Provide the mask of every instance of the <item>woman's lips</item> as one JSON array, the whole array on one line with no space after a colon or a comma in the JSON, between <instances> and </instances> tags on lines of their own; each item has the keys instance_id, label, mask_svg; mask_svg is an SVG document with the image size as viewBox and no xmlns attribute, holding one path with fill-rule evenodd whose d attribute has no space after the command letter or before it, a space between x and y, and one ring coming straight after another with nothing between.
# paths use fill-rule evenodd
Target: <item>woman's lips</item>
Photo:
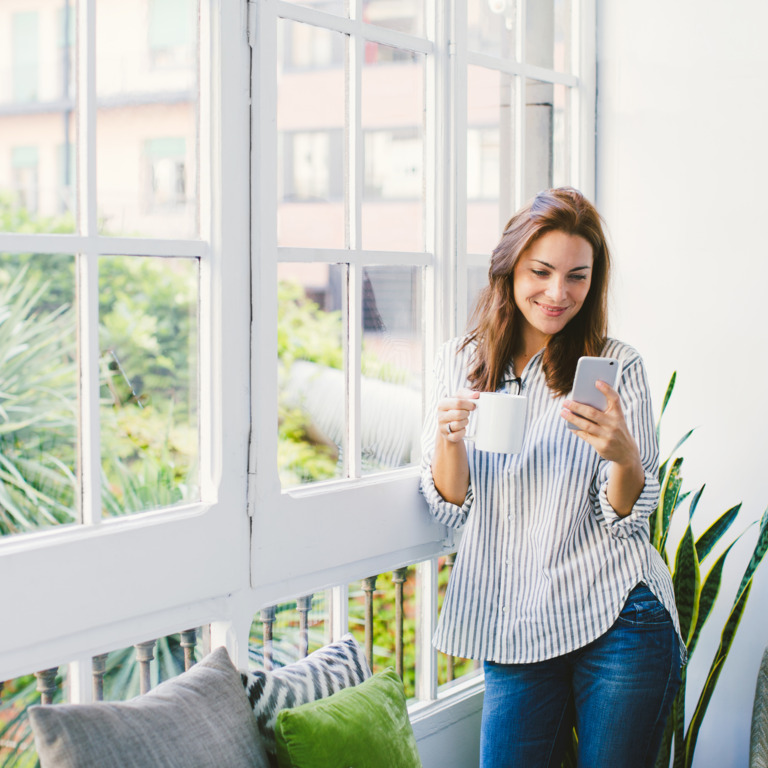
<instances>
[{"instance_id":1,"label":"woman's lips","mask_svg":"<svg viewBox=\"0 0 768 768\"><path fill-rule=\"evenodd\" d=\"M567 309L565 306L561 307L554 306L542 304L537 302L537 306L547 315L551 317L557 317L563 314Z\"/></svg>"}]
</instances>

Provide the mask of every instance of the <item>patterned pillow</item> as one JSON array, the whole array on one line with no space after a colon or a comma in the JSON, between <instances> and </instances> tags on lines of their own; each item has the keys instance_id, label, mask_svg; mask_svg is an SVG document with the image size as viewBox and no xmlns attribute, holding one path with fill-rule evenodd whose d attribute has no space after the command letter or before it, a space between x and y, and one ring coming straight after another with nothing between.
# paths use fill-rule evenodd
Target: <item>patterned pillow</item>
<instances>
[{"instance_id":1,"label":"patterned pillow","mask_svg":"<svg viewBox=\"0 0 768 768\"><path fill-rule=\"evenodd\" d=\"M351 634L346 634L342 639L317 650L305 658L287 666L270 671L240 672L247 696L252 706L267 754L272 764L276 766L275 726L279 711L327 697L341 690L358 684L371 677L371 671L361 647Z\"/></svg>"}]
</instances>

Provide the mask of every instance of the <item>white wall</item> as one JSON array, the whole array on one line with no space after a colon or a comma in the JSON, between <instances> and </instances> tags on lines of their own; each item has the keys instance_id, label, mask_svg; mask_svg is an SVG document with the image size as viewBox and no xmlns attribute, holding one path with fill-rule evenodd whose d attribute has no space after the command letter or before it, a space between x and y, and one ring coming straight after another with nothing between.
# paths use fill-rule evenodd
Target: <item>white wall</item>
<instances>
[{"instance_id":1,"label":"white wall","mask_svg":"<svg viewBox=\"0 0 768 768\"><path fill-rule=\"evenodd\" d=\"M698 428L683 451L686 487L707 486L697 513L699 535L720 512L742 500L744 507L734 527L739 530L760 517L768 504L768 415L764 393L768 380L768 323L765 316L768 275L767 191L768 55L764 32L768 25L768 5L762 0L739 0L727 5L711 0L649 0L641 4L603 0L598 3L598 82L597 201L610 229L616 263L611 333L639 347L647 363L657 410L671 372L678 371L678 384L663 427L662 454L690 427ZM749 604L702 729L694 763L697 768L746 766L752 701L760 655L768 640L768 565L756 577ZM729 556L718 612L689 666L689 714L718 642L721 627L757 535L754 526Z\"/></svg>"}]
</instances>

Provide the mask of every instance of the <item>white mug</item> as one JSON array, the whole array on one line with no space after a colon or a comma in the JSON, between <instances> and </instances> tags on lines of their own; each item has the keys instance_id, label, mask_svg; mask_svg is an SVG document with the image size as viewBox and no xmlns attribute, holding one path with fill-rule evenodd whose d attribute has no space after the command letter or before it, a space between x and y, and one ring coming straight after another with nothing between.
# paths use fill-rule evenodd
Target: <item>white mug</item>
<instances>
[{"instance_id":1,"label":"white mug","mask_svg":"<svg viewBox=\"0 0 768 768\"><path fill-rule=\"evenodd\" d=\"M477 450L492 452L513 454L521 452L525 433L527 400L525 396L506 393L497 393L483 392L476 401L474 433L466 435L466 439L474 441Z\"/></svg>"}]
</instances>

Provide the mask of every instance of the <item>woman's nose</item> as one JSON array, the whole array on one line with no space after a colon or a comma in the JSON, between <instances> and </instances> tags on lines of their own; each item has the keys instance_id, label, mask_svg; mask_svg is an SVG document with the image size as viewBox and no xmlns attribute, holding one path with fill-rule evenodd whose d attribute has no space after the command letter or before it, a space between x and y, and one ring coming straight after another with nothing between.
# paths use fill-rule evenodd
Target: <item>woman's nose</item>
<instances>
[{"instance_id":1,"label":"woman's nose","mask_svg":"<svg viewBox=\"0 0 768 768\"><path fill-rule=\"evenodd\" d=\"M565 281L561 278L554 275L550 281L549 281L546 292L549 298L559 301L565 297L566 293Z\"/></svg>"}]
</instances>

